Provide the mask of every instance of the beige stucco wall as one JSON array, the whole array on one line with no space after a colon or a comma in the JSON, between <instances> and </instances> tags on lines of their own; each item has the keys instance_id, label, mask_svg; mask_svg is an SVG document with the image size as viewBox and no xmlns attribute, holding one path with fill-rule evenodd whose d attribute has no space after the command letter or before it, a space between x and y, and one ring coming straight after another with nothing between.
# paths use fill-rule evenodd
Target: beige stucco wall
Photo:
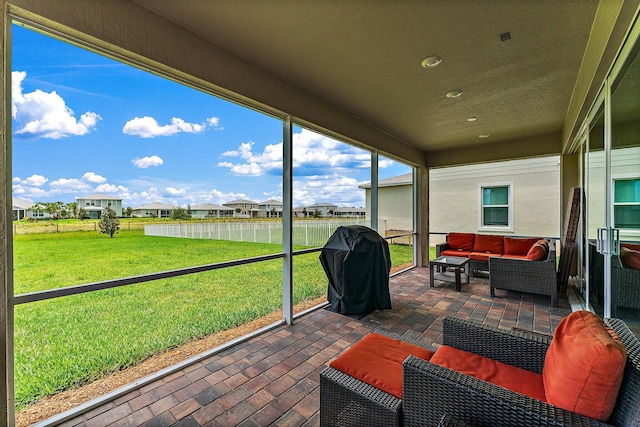
<instances>
[{"instance_id":1,"label":"beige stucco wall","mask_svg":"<svg viewBox=\"0 0 640 427\"><path fill-rule=\"evenodd\" d=\"M385 224L387 230L400 230L411 231L413 228L413 198L412 185L401 185L403 186L380 187L378 190L379 204L378 213L379 221Z\"/></svg>"},{"instance_id":2,"label":"beige stucco wall","mask_svg":"<svg viewBox=\"0 0 640 427\"><path fill-rule=\"evenodd\" d=\"M430 212L430 229L431 233L455 231L464 232L506 234L518 236L531 236L560 237L561 221L560 207L561 199L560 176L560 164L558 156L543 157L436 169L430 169L430 198L429 202ZM480 185L513 184L513 231L484 231L479 225L480 200ZM432 236L431 245L444 238Z\"/></svg>"}]
</instances>

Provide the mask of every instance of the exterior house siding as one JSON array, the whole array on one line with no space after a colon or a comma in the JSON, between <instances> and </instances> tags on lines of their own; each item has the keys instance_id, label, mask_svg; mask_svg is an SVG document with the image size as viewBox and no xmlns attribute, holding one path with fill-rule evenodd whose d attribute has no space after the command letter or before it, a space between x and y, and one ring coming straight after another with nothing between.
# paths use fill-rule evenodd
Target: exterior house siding
<instances>
[{"instance_id":1,"label":"exterior house siding","mask_svg":"<svg viewBox=\"0 0 640 427\"><path fill-rule=\"evenodd\" d=\"M510 182L513 190L513 202L512 207L513 223L511 228L502 232L493 231L497 234L508 234L518 236L532 236L559 237L561 226L561 210L560 165L558 156L534 158L442 168L430 170L429 182L430 230L434 233L446 233L452 231L480 233L490 232L483 228L479 221L481 205L480 198L480 186L500 185ZM431 244L443 240L444 236L431 238Z\"/></svg>"}]
</instances>

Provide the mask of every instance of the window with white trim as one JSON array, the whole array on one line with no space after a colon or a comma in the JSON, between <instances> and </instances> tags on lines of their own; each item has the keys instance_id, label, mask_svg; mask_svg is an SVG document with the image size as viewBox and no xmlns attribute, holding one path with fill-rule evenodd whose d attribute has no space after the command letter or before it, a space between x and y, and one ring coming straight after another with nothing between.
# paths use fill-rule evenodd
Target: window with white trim
<instances>
[{"instance_id":1,"label":"window with white trim","mask_svg":"<svg viewBox=\"0 0 640 427\"><path fill-rule=\"evenodd\" d=\"M614 191L614 227L621 229L640 229L640 178L633 178L629 179L615 179L613 183Z\"/></svg>"},{"instance_id":2,"label":"window with white trim","mask_svg":"<svg viewBox=\"0 0 640 427\"><path fill-rule=\"evenodd\" d=\"M513 209L512 202L513 186L510 182L509 184L489 185L480 185L480 210L479 227L482 229L513 229Z\"/></svg>"}]
</instances>

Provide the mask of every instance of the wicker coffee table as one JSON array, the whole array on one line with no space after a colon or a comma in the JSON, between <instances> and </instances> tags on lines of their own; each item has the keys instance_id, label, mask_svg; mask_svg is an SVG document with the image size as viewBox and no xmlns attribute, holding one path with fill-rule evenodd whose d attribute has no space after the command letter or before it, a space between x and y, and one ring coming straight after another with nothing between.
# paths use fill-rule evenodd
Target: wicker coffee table
<instances>
[{"instance_id":1,"label":"wicker coffee table","mask_svg":"<svg viewBox=\"0 0 640 427\"><path fill-rule=\"evenodd\" d=\"M430 270L430 287L434 287L434 280L438 280L455 283L455 291L461 291L461 284L463 280L467 283L469 283L469 272L468 267L469 259L464 257L442 256L429 262ZM434 272L434 267L440 267Z\"/></svg>"}]
</instances>

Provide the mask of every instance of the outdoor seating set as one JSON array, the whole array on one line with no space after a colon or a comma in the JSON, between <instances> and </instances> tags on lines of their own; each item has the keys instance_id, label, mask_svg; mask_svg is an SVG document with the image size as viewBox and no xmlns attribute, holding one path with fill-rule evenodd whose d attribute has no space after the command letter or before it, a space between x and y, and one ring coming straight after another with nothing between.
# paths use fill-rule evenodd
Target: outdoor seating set
<instances>
[{"instance_id":1,"label":"outdoor seating set","mask_svg":"<svg viewBox=\"0 0 640 427\"><path fill-rule=\"evenodd\" d=\"M443 345L436 349L423 347L418 342L400 340L383 332L368 334L324 369L320 375L320 426L535 426L539 425L624 426L640 425L640 342L620 319L601 319L589 311L577 311L564 318L551 336L485 326L471 321L447 317L443 318Z\"/></svg>"},{"instance_id":2,"label":"outdoor seating set","mask_svg":"<svg viewBox=\"0 0 640 427\"><path fill-rule=\"evenodd\" d=\"M444 256L469 258L469 276L479 271L488 271L491 295L495 297L495 289L511 290L543 295L548 295L552 306L557 306L557 296L558 288L556 268L556 252L554 242L539 238L518 238L505 236L452 232L447 235L447 242L436 245L436 259Z\"/></svg>"}]
</instances>

